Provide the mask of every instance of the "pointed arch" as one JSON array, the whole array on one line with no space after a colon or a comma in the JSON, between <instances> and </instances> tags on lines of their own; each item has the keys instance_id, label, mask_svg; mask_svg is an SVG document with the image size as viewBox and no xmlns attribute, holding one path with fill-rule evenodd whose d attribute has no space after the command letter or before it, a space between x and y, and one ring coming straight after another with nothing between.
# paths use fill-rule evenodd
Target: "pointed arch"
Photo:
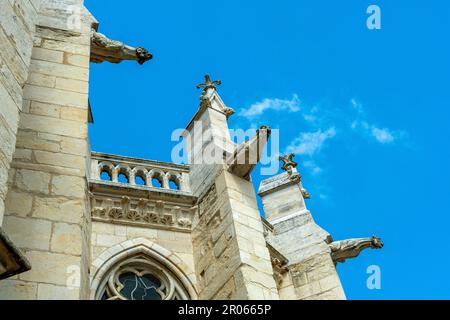
<instances>
[{"instance_id":1,"label":"pointed arch","mask_svg":"<svg viewBox=\"0 0 450 320\"><path fill-rule=\"evenodd\" d=\"M118 264L137 256L143 255L152 260L158 263L174 275L185 289L191 300L196 300L198 296L194 283L195 279L195 273L174 253L145 238L139 238L137 239L129 240L115 246L105 251L98 257L94 260L91 279L91 299L95 300L99 299L100 292L110 271Z\"/></svg>"}]
</instances>

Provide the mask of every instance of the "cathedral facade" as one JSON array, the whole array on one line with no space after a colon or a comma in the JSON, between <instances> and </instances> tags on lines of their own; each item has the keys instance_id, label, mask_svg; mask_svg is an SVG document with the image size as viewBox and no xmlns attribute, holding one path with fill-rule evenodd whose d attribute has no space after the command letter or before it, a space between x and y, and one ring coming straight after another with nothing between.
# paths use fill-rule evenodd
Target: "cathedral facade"
<instances>
[{"instance_id":1,"label":"cathedral facade","mask_svg":"<svg viewBox=\"0 0 450 320\"><path fill-rule=\"evenodd\" d=\"M271 131L268 126L261 126L254 137L242 144L236 144L230 138L227 120L234 114L218 94L219 81L213 81L208 75L198 88L203 90L199 105L194 107L192 119L187 119L183 138L187 141L188 164L184 165L92 152L88 143L88 124L92 119L89 101L89 72L91 63L118 63L124 60L133 60L140 64L151 63L152 55L144 48L125 44L98 32L99 23L84 6L83 0L9 0L0 4L0 299L46 300L51 299L85 300L210 300L267 300L346 299L335 265L357 255L366 248L380 248L384 245L378 237L336 241L316 223L306 205L309 195L304 186L293 155L280 157L283 173L263 181L256 192L250 177ZM205 154L212 150L216 161L204 161ZM257 197L261 197L264 213L258 209ZM201 124L202 138L195 130Z\"/></svg>"}]
</instances>

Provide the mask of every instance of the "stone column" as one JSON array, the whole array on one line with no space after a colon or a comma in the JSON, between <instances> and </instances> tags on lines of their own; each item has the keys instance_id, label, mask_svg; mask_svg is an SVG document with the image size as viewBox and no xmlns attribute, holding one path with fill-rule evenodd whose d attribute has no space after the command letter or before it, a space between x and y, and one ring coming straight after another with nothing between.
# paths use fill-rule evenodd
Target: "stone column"
<instances>
[{"instance_id":1,"label":"stone column","mask_svg":"<svg viewBox=\"0 0 450 320\"><path fill-rule=\"evenodd\" d=\"M231 153L236 148L230 139L225 106L215 90L209 88L206 95L208 102L204 102L186 130L192 138L188 148L191 166L190 183L194 194L199 197L198 211L193 224L193 251L198 283L199 299L279 299L268 250L263 234L263 227L252 183L228 172L223 162L224 151ZM215 155L218 160L215 164L207 161ZM203 132L194 129L200 126Z\"/></svg>"},{"instance_id":2,"label":"stone column","mask_svg":"<svg viewBox=\"0 0 450 320\"><path fill-rule=\"evenodd\" d=\"M287 267L289 271L284 277L279 287L281 299L312 299L316 300L345 299L345 295L338 275L330 254L330 249L328 245L331 239L328 233L316 224L310 212L306 207L301 186L298 180L292 179L292 175L283 173L261 183L259 194L262 199L267 220L271 223L274 229L272 233L268 234L268 241L290 261Z\"/></svg>"},{"instance_id":3,"label":"stone column","mask_svg":"<svg viewBox=\"0 0 450 320\"><path fill-rule=\"evenodd\" d=\"M87 141L89 61L90 51L90 34L92 19L80 0L43 1L34 40L30 70L24 89L24 104L20 119L16 148L9 177L9 191L6 199L4 229L30 261L32 270L0 283L0 299L83 299L89 297L88 282L90 218L88 212L86 171L89 151Z\"/></svg>"},{"instance_id":4,"label":"stone column","mask_svg":"<svg viewBox=\"0 0 450 320\"><path fill-rule=\"evenodd\" d=\"M0 226L1 228L4 212L4 202L7 192L7 180L12 158L15 148L19 117L23 103L23 86L28 76L36 22L38 17L39 0L19 0L17 1L1 1L0 6L0 122Z\"/></svg>"}]
</instances>

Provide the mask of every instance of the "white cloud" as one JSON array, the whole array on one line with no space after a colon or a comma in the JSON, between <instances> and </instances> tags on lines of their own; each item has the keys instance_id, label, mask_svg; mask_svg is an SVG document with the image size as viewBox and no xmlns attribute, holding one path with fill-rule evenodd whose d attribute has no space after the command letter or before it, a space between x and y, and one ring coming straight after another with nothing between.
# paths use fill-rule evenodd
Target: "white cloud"
<instances>
[{"instance_id":1,"label":"white cloud","mask_svg":"<svg viewBox=\"0 0 450 320\"><path fill-rule=\"evenodd\" d=\"M360 103L355 99L351 99L351 104L353 108L357 111L359 115L356 120L351 123L351 128L354 130L358 130L364 134L374 139L378 142L382 144L389 144L393 143L400 138L404 137L404 132L398 131L394 131L388 128L381 128L373 124L369 123L364 115L364 109L361 103Z\"/></svg>"},{"instance_id":2,"label":"white cloud","mask_svg":"<svg viewBox=\"0 0 450 320\"><path fill-rule=\"evenodd\" d=\"M352 99L351 100L351 104L354 109L359 113L363 113L364 111L362 104L359 102L354 98Z\"/></svg>"},{"instance_id":3,"label":"white cloud","mask_svg":"<svg viewBox=\"0 0 450 320\"><path fill-rule=\"evenodd\" d=\"M322 168L318 166L315 162L311 160L307 160L307 161L302 162L302 166L306 168L310 172L314 175L317 175L323 172Z\"/></svg>"},{"instance_id":4,"label":"white cloud","mask_svg":"<svg viewBox=\"0 0 450 320\"><path fill-rule=\"evenodd\" d=\"M302 155L306 155L311 156L320 151L326 141L336 136L336 129L333 127L325 131L319 130L315 132L305 132L300 134L300 136L293 140L287 148L287 153L294 153Z\"/></svg>"},{"instance_id":5,"label":"white cloud","mask_svg":"<svg viewBox=\"0 0 450 320\"><path fill-rule=\"evenodd\" d=\"M381 129L373 126L371 132L373 137L379 142L383 144L386 144L394 142L395 138L394 139L394 135L389 129L383 128L385 129Z\"/></svg>"},{"instance_id":6,"label":"white cloud","mask_svg":"<svg viewBox=\"0 0 450 320\"><path fill-rule=\"evenodd\" d=\"M300 101L298 95L294 93L293 98L289 100L279 99L269 99L267 98L259 102L257 102L250 106L249 108L241 110L240 115L246 117L254 117L258 116L262 114L268 110L281 111L296 112L300 111Z\"/></svg>"}]
</instances>

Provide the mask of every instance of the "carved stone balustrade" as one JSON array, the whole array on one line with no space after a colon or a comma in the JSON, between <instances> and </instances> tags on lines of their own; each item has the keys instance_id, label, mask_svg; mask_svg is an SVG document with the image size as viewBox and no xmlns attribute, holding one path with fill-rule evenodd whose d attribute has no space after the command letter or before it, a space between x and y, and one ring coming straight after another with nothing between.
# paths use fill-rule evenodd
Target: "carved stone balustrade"
<instances>
[{"instance_id":1,"label":"carved stone balustrade","mask_svg":"<svg viewBox=\"0 0 450 320\"><path fill-rule=\"evenodd\" d=\"M177 191L185 193L190 193L189 184L189 166L162 162L138 159L99 153L91 153L91 163L90 180L117 183L124 185L141 187L156 188L167 190ZM157 181L160 186L156 186L152 183ZM137 178L140 178L141 184L137 183ZM120 176L122 176L122 181L119 180Z\"/></svg>"},{"instance_id":2,"label":"carved stone balustrade","mask_svg":"<svg viewBox=\"0 0 450 320\"><path fill-rule=\"evenodd\" d=\"M94 221L142 227L165 229L184 232L191 232L192 222L197 209L197 198L191 194L189 184L189 166L138 159L98 153L92 153L89 177L89 183L91 210L91 216ZM155 186L151 183L156 181L159 186Z\"/></svg>"}]
</instances>

